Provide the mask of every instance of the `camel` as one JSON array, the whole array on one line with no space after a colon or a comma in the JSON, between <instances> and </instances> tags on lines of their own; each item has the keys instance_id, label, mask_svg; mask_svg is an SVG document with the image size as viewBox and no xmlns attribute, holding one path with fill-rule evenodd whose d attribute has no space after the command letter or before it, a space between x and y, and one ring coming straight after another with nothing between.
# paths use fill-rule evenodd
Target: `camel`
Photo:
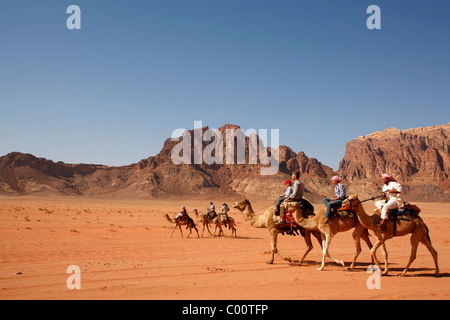
<instances>
[{"instance_id":1,"label":"camel","mask_svg":"<svg viewBox=\"0 0 450 320\"><path fill-rule=\"evenodd\" d=\"M337 263L345 267L345 263L341 260L338 260L332 257L329 252L329 249L332 238L338 233L347 231L351 229L356 228L352 234L356 248L356 254L349 268L351 270L352 270L361 251L361 246L360 239L363 238L370 250L372 246L367 229L359 223L357 219L352 217L336 217L330 220L330 222L326 224L324 223L326 210L321 210L313 217L305 219L302 214L298 202L286 202L280 205L280 210L291 211L295 219L299 225L307 230L316 230L320 231L322 240L322 264L317 270L321 271L324 270L325 264L325 257L328 257Z\"/></svg>"},{"instance_id":2,"label":"camel","mask_svg":"<svg viewBox=\"0 0 450 320\"><path fill-rule=\"evenodd\" d=\"M189 227L189 235L187 236L188 238L191 234L192 233L192 229L195 229L197 233L198 237L199 237L198 231L194 222L191 217L187 217L187 219L177 220L173 220L167 215L169 214L164 214L164 217L171 223L175 224L175 225L170 236L171 239L172 237L174 232L177 227L178 227L181 233L181 237L183 238L182 228L180 227L186 225L187 230Z\"/></svg>"},{"instance_id":3,"label":"camel","mask_svg":"<svg viewBox=\"0 0 450 320\"><path fill-rule=\"evenodd\" d=\"M214 238L217 228L219 228L219 237L222 233L222 236L224 236L224 232L223 231L222 226L228 226L231 230L232 232L230 237L233 237L233 233L237 238L236 224L233 218L228 216L228 219L224 221L220 221L218 217L212 219L206 214L201 214L200 216L197 210L198 209L194 209L194 214L196 215L197 219L198 222L203 224L202 233L202 238L204 232L205 226L212 238ZM209 224L214 224L215 228L213 233L210 232L209 228Z\"/></svg>"},{"instance_id":4,"label":"camel","mask_svg":"<svg viewBox=\"0 0 450 320\"><path fill-rule=\"evenodd\" d=\"M405 276L410 266L415 259L419 242L423 243L431 253L435 264L435 276L439 276L439 270L437 257L437 253L431 244L431 240L429 236L429 229L423 221L418 215L410 215L410 221L404 220L390 220L386 221L386 231L382 231L378 225L380 222L380 216L381 212L378 208L372 216L367 215L357 195L352 195L346 200L356 212L359 220L362 225L374 232L378 240L371 250L371 253L377 266L380 267L378 259L376 257L376 251L381 245L385 264L383 275L388 275L388 257L385 245L385 241L394 237L404 236L411 233L412 235L410 239L411 245L411 253L409 261L407 265L400 276Z\"/></svg>"},{"instance_id":5,"label":"camel","mask_svg":"<svg viewBox=\"0 0 450 320\"><path fill-rule=\"evenodd\" d=\"M255 214L249 201L246 199L240 202L236 202L233 206L242 212L246 221L250 223L253 227L258 228L265 228L269 230L271 237L271 255L270 260L265 263L269 264L273 264L274 258L274 254L276 253L283 259L292 263L294 261L289 257L284 255L278 250L277 245L277 241L278 235L281 231L275 224L281 219L275 215L276 206L269 207L264 214L260 215ZM305 230L304 239L307 247L305 252L298 264L301 265L309 252L313 249L311 238L311 233L315 236L321 245L321 237L320 232L316 231L311 231Z\"/></svg>"}]
</instances>

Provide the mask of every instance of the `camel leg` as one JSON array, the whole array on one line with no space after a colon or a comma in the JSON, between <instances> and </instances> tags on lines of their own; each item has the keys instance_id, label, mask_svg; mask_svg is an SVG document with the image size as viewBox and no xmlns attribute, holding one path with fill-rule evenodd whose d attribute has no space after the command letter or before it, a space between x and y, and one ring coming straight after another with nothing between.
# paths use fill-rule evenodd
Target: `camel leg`
<instances>
[{"instance_id":1,"label":"camel leg","mask_svg":"<svg viewBox=\"0 0 450 320\"><path fill-rule=\"evenodd\" d=\"M222 235L222 237L225 237L224 232L222 226L219 226L220 230L219 231L219 236Z\"/></svg>"},{"instance_id":2,"label":"camel leg","mask_svg":"<svg viewBox=\"0 0 450 320\"><path fill-rule=\"evenodd\" d=\"M373 246L369 238L368 232L367 229L361 229L358 227L356 227L355 230L352 235L355 243L356 249L356 254L352 263L348 269L353 270L355 264L358 257L362 250L361 245L361 239L363 239L366 243L369 249L370 250ZM374 262L374 260L372 256L372 265Z\"/></svg>"},{"instance_id":3,"label":"camel leg","mask_svg":"<svg viewBox=\"0 0 450 320\"><path fill-rule=\"evenodd\" d=\"M420 239L423 237L423 233L417 233L412 235L410 240L411 244L411 253L409 261L407 265L403 271L400 275L401 276L405 276L409 268L412 263L416 258L417 250Z\"/></svg>"},{"instance_id":4,"label":"camel leg","mask_svg":"<svg viewBox=\"0 0 450 320\"><path fill-rule=\"evenodd\" d=\"M369 230L365 229L361 236L361 237L367 245L370 251L373 246L370 240L368 231ZM374 260L372 256L372 265L374 262Z\"/></svg>"},{"instance_id":5,"label":"camel leg","mask_svg":"<svg viewBox=\"0 0 450 320\"><path fill-rule=\"evenodd\" d=\"M175 225L173 229L172 230L170 237L171 239L172 237L174 232L178 225Z\"/></svg>"},{"instance_id":6,"label":"camel leg","mask_svg":"<svg viewBox=\"0 0 450 320\"><path fill-rule=\"evenodd\" d=\"M271 256L270 260L265 263L269 264L273 264L274 258L274 254L276 253L283 259L287 261L292 262L292 259L289 257L285 257L282 253L278 251L277 247L277 243L278 231L273 231L275 232L271 232Z\"/></svg>"},{"instance_id":7,"label":"camel leg","mask_svg":"<svg viewBox=\"0 0 450 320\"><path fill-rule=\"evenodd\" d=\"M388 253L386 249L385 243L384 240L381 246L382 250L382 252L385 264L385 268L382 274L383 275L387 275L388 273Z\"/></svg>"},{"instance_id":8,"label":"camel leg","mask_svg":"<svg viewBox=\"0 0 450 320\"><path fill-rule=\"evenodd\" d=\"M212 235L212 234L209 228L209 224L206 224L206 226L207 230L210 235L211 237Z\"/></svg>"},{"instance_id":9,"label":"camel leg","mask_svg":"<svg viewBox=\"0 0 450 320\"><path fill-rule=\"evenodd\" d=\"M177 226L179 227L181 234L182 239L183 238L183 234L182 229L180 225Z\"/></svg>"},{"instance_id":10,"label":"camel leg","mask_svg":"<svg viewBox=\"0 0 450 320\"><path fill-rule=\"evenodd\" d=\"M356 253L354 259L349 268L351 270L353 270L355 264L358 257L362 250L361 247L361 243L360 239L361 239L359 234L357 234L356 230L355 230L352 235L353 237L354 243L355 241Z\"/></svg>"},{"instance_id":11,"label":"camel leg","mask_svg":"<svg viewBox=\"0 0 450 320\"><path fill-rule=\"evenodd\" d=\"M311 231L307 230L305 230L305 234L304 238L306 246L306 250L303 256L299 262L298 264L301 265L308 254L313 248L312 242L311 239Z\"/></svg>"},{"instance_id":12,"label":"camel leg","mask_svg":"<svg viewBox=\"0 0 450 320\"><path fill-rule=\"evenodd\" d=\"M380 269L381 271L381 265L380 267L379 261L376 256L376 252L377 250L380 246L382 247L382 251L385 264L385 267L383 272L382 275L387 275L388 273L388 255L384 241L385 240L379 239L372 248L371 250L371 254L373 258L375 263Z\"/></svg>"},{"instance_id":13,"label":"camel leg","mask_svg":"<svg viewBox=\"0 0 450 320\"><path fill-rule=\"evenodd\" d=\"M377 249L384 243L380 240L378 240L373 246L370 251L373 259L374 259L374 263L381 269L379 262L379 261L376 256L376 253Z\"/></svg>"},{"instance_id":14,"label":"camel leg","mask_svg":"<svg viewBox=\"0 0 450 320\"><path fill-rule=\"evenodd\" d=\"M205 226L205 224L203 224L201 237L203 237Z\"/></svg>"},{"instance_id":15,"label":"camel leg","mask_svg":"<svg viewBox=\"0 0 450 320\"><path fill-rule=\"evenodd\" d=\"M325 265L326 249L327 251L328 241L328 237L324 234L322 234L322 262L321 267L317 268L317 270L322 271Z\"/></svg>"},{"instance_id":16,"label":"camel leg","mask_svg":"<svg viewBox=\"0 0 450 320\"><path fill-rule=\"evenodd\" d=\"M230 239L231 238L233 237L233 232L235 236L235 238L237 238L236 229L235 230L234 226L232 226L231 233Z\"/></svg>"},{"instance_id":17,"label":"camel leg","mask_svg":"<svg viewBox=\"0 0 450 320\"><path fill-rule=\"evenodd\" d=\"M327 257L334 261L334 262L343 266L345 266L345 263L341 260L335 259L337 258L332 257L329 251L330 244L333 237L333 236L330 235L329 238L327 245L326 252Z\"/></svg>"},{"instance_id":18,"label":"camel leg","mask_svg":"<svg viewBox=\"0 0 450 320\"><path fill-rule=\"evenodd\" d=\"M212 235L211 238L214 238L215 236L215 234L217 229L217 225L216 224ZM219 234L220 236L220 233Z\"/></svg>"},{"instance_id":19,"label":"camel leg","mask_svg":"<svg viewBox=\"0 0 450 320\"><path fill-rule=\"evenodd\" d=\"M423 238L419 241L424 244L430 252L433 258L435 265L435 276L439 276L438 257L437 251L434 249L429 238L429 236L427 232L421 237Z\"/></svg>"},{"instance_id":20,"label":"camel leg","mask_svg":"<svg viewBox=\"0 0 450 320\"><path fill-rule=\"evenodd\" d=\"M201 237L199 235L198 228L197 230L196 226L192 227L196 230L198 238Z\"/></svg>"}]
</instances>

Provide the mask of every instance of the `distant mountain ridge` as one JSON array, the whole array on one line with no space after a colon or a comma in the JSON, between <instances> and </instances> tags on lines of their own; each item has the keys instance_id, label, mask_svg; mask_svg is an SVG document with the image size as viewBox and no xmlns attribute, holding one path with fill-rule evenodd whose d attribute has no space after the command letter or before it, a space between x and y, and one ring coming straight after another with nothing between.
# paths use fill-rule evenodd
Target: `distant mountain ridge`
<instances>
[{"instance_id":1,"label":"distant mountain ridge","mask_svg":"<svg viewBox=\"0 0 450 320\"><path fill-rule=\"evenodd\" d=\"M347 143L345 156L340 163L339 169L336 173L329 167L320 163L317 159L307 157L303 152L296 153L290 148L283 145L279 147L279 171L276 175L262 176L259 171L264 165L260 163L252 164L174 164L171 158L172 151L177 142L167 138L161 151L156 155L127 166L115 167L87 164L67 164L16 152L0 157L0 194L48 194L105 196L139 198L167 197L232 196L274 199L285 190L282 184L292 171L301 170L301 179L305 185L305 197L314 201L320 201L324 196L333 194L333 187L329 179L337 173L343 177L349 193L358 193L362 197L369 197L378 194L381 188L380 175L386 172L394 175L405 186L406 196L409 200L434 201L450 201L450 144L448 139L450 132L450 124L432 127L411 129L401 131L393 128L360 137ZM239 126L228 124L218 129L225 137L227 129L240 130ZM249 137L246 137L245 150L248 155ZM201 148L205 149L210 142L203 142ZM204 127L202 132L209 129ZM193 136L193 129L189 133Z\"/></svg>"}]
</instances>

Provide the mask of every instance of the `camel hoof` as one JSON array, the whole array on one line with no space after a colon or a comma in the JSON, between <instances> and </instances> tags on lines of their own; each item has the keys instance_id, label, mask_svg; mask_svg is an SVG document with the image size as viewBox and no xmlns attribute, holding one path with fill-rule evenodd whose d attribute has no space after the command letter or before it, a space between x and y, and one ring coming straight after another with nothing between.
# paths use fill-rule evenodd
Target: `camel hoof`
<instances>
[{"instance_id":1,"label":"camel hoof","mask_svg":"<svg viewBox=\"0 0 450 320\"><path fill-rule=\"evenodd\" d=\"M269 265L273 264L273 261L267 261L266 264L270 264Z\"/></svg>"},{"instance_id":2,"label":"camel hoof","mask_svg":"<svg viewBox=\"0 0 450 320\"><path fill-rule=\"evenodd\" d=\"M344 268L345 266L345 264L342 260L338 263L341 264Z\"/></svg>"},{"instance_id":3,"label":"camel hoof","mask_svg":"<svg viewBox=\"0 0 450 320\"><path fill-rule=\"evenodd\" d=\"M321 268L317 268L318 271L323 271L324 267L319 267Z\"/></svg>"}]
</instances>

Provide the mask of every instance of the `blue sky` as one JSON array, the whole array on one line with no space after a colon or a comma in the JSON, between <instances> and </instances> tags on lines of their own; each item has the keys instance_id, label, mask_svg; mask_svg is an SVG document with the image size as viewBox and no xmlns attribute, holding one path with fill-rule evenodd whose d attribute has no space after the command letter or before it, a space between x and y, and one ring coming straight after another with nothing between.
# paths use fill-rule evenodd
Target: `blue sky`
<instances>
[{"instance_id":1,"label":"blue sky","mask_svg":"<svg viewBox=\"0 0 450 320\"><path fill-rule=\"evenodd\" d=\"M302 151L336 170L344 154L346 141L390 127L403 129L449 123L450 116L450 2L445 0L395 1L334 0L280 1L255 0L103 1L96 0L46 1L16 1L2 1L0 15L0 156L16 150L67 163L98 163L110 165L126 165L157 154L166 140L176 128L193 129L195 119L215 129L226 123L236 124L245 129L280 129L280 143L290 146L295 152ZM68 30L66 7L76 3L81 9L81 30ZM381 9L381 30L368 30L366 7L376 3Z\"/></svg>"}]
</instances>

